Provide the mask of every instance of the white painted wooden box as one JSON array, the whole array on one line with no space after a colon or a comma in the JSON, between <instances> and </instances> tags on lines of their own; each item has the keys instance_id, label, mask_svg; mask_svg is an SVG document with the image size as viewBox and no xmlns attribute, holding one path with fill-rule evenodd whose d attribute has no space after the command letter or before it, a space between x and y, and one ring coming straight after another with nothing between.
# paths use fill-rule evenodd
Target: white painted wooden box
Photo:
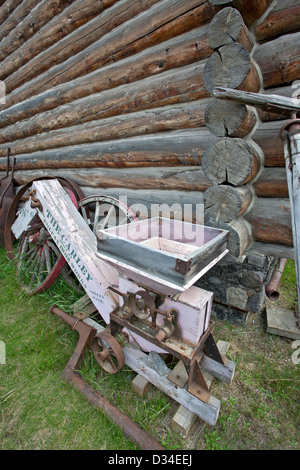
<instances>
[{"instance_id":1,"label":"white painted wooden box","mask_svg":"<svg viewBox=\"0 0 300 470\"><path fill-rule=\"evenodd\" d=\"M111 262L119 268L126 268L128 277L141 283L140 275L147 279L156 279L162 286L167 283L173 286L175 290L182 292L188 288L223 257L228 253L227 244L228 235L227 231L166 218L157 217L99 231L97 232L97 256Z\"/></svg>"}]
</instances>

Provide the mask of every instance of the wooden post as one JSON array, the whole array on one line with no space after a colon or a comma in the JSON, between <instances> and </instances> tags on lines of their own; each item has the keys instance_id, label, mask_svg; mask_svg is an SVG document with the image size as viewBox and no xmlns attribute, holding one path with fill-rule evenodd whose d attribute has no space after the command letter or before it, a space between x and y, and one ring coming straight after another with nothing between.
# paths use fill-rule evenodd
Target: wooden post
<instances>
[{"instance_id":1,"label":"wooden post","mask_svg":"<svg viewBox=\"0 0 300 470\"><path fill-rule=\"evenodd\" d=\"M300 119L293 119L283 128L282 133L284 144L284 148L286 164L286 169L288 186L291 206L291 214L292 222L293 240L295 252L295 262L297 282L297 289L298 301L300 298ZM300 309L300 301L299 303L299 311Z\"/></svg>"}]
</instances>

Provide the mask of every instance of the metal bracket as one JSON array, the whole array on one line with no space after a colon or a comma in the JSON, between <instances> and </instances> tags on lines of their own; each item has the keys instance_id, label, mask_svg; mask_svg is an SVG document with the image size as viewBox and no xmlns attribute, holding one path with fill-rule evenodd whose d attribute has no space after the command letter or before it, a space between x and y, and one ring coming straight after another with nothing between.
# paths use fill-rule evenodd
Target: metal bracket
<instances>
[{"instance_id":1,"label":"metal bracket","mask_svg":"<svg viewBox=\"0 0 300 470\"><path fill-rule=\"evenodd\" d=\"M192 260L186 261L179 259L177 259L176 262L175 270L180 273L183 274L187 274L190 268Z\"/></svg>"}]
</instances>

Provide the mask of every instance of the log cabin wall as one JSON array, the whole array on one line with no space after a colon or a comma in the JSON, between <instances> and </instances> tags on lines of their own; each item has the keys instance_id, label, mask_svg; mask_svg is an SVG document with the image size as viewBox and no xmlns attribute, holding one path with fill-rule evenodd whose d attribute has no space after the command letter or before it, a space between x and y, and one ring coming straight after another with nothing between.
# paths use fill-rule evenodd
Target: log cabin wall
<instances>
[{"instance_id":1,"label":"log cabin wall","mask_svg":"<svg viewBox=\"0 0 300 470\"><path fill-rule=\"evenodd\" d=\"M106 194L127 198L128 204L141 204L148 209L151 203L173 205L175 218L182 215L175 207L186 204L185 219L195 220L197 204L204 204L207 222L230 230L230 258L202 281L210 290L217 291L216 300L243 311L260 309L263 301L263 286L280 256L292 257L292 234L282 141L278 132L284 123L281 116L262 112L258 109L213 99L214 86L223 86L256 92L277 93L289 96L296 92L300 75L300 0L128 0L7 0L0 2L0 78L6 85L6 102L0 108L0 177L4 176L7 148L16 159L15 183L17 187L41 176L67 176L77 182L86 194ZM248 280L248 273L256 273L257 283Z\"/></svg>"}]
</instances>

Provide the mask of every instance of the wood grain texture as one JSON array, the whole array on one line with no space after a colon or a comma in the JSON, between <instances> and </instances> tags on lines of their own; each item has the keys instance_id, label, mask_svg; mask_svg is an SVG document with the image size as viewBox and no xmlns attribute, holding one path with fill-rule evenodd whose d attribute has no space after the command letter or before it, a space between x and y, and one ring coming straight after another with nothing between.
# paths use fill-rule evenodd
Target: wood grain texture
<instances>
[{"instance_id":1,"label":"wood grain texture","mask_svg":"<svg viewBox=\"0 0 300 470\"><path fill-rule=\"evenodd\" d=\"M73 145L95 142L100 142L108 140L121 139L160 132L201 127L205 126L204 114L207 104L207 99L157 108L101 119L78 125L46 132L10 142L11 155L21 154ZM0 156L4 157L7 153L7 144L0 144Z\"/></svg>"},{"instance_id":2,"label":"wood grain texture","mask_svg":"<svg viewBox=\"0 0 300 470\"><path fill-rule=\"evenodd\" d=\"M253 193L249 186L239 187L234 187L226 185L215 185L205 191L204 196L204 206L206 215L212 219L218 221L229 222L244 213L250 205L253 199Z\"/></svg>"},{"instance_id":3,"label":"wood grain texture","mask_svg":"<svg viewBox=\"0 0 300 470\"><path fill-rule=\"evenodd\" d=\"M256 67L252 61L249 53L243 45L234 42L234 44L222 46L209 58L205 66L204 73L204 82L207 89L208 89L212 95L214 90L217 87L224 87L237 88L248 91L257 92L260 87L260 79Z\"/></svg>"},{"instance_id":4,"label":"wood grain texture","mask_svg":"<svg viewBox=\"0 0 300 470\"><path fill-rule=\"evenodd\" d=\"M176 166L174 167L148 167L146 171L144 167L140 168L81 168L59 169L59 174L63 177L69 178L74 181L80 186L94 188L116 188L160 190L197 191L204 191L212 185L206 178L200 166ZM34 170L15 171L14 178L16 185L23 185L34 179L46 176L57 176L57 170L53 169L42 170L32 169ZM0 177L5 176L4 171Z\"/></svg>"},{"instance_id":5,"label":"wood grain texture","mask_svg":"<svg viewBox=\"0 0 300 470\"><path fill-rule=\"evenodd\" d=\"M25 18L21 18L14 29L4 38L2 39L0 51L0 60L2 60L18 49L21 45L27 41L44 25L63 10L67 6L71 3L72 0L52 0L50 4L48 0L44 0L35 4L33 9L31 4L30 6L28 14ZM0 33L0 39L1 37L1 31Z\"/></svg>"},{"instance_id":6,"label":"wood grain texture","mask_svg":"<svg viewBox=\"0 0 300 470\"><path fill-rule=\"evenodd\" d=\"M78 68L89 65L80 59L87 56L87 47L94 48L93 44L104 36L112 31L149 7L154 4L158 0L142 0L139 2L131 2L128 0L122 0L111 7L107 9L87 23L75 30L47 49L17 70L6 80L6 85L9 92L36 77L53 67L63 63L63 69L66 61L71 61L74 55L74 63ZM77 57L76 55L85 49L85 53ZM70 79L75 78L70 75ZM49 78L50 78L51 72L49 72ZM71 68L69 63L68 68Z\"/></svg>"},{"instance_id":7,"label":"wood grain texture","mask_svg":"<svg viewBox=\"0 0 300 470\"><path fill-rule=\"evenodd\" d=\"M236 42L241 44L250 52L252 51L254 44L253 38L245 24L241 15L236 9L229 7L223 9L214 16L209 26L209 44L212 49L218 49L222 46L232 44Z\"/></svg>"},{"instance_id":8,"label":"wood grain texture","mask_svg":"<svg viewBox=\"0 0 300 470\"><path fill-rule=\"evenodd\" d=\"M252 227L254 240L269 243L273 243L282 245L293 246L293 240L291 223L290 204L289 199L269 198L257 198L257 200L251 211L247 213L245 217Z\"/></svg>"},{"instance_id":9,"label":"wood grain texture","mask_svg":"<svg viewBox=\"0 0 300 470\"><path fill-rule=\"evenodd\" d=\"M213 6L219 7L230 6L239 10L243 17L247 25L250 25L260 18L267 10L271 4L273 0L251 0L251 2L248 0L210 0Z\"/></svg>"},{"instance_id":10,"label":"wood grain texture","mask_svg":"<svg viewBox=\"0 0 300 470\"><path fill-rule=\"evenodd\" d=\"M0 136L0 143L12 141L52 130L90 121L96 119L101 119L146 109L196 100L208 97L208 93L204 86L202 78L204 65L200 63L178 68L173 71L164 72L156 76L147 78L136 83L125 85L80 99L66 105L61 106L52 111L42 113L3 129Z\"/></svg>"},{"instance_id":11,"label":"wood grain texture","mask_svg":"<svg viewBox=\"0 0 300 470\"><path fill-rule=\"evenodd\" d=\"M300 63L299 59L300 53L300 32L296 32L291 34L286 34L278 38L259 45L254 52L254 59L260 67L263 78L264 87L266 88L286 84L298 79L300 75Z\"/></svg>"},{"instance_id":12,"label":"wood grain texture","mask_svg":"<svg viewBox=\"0 0 300 470\"><path fill-rule=\"evenodd\" d=\"M63 57L59 64L53 66L43 74L39 75L38 82L39 91L48 89L61 83L65 83L89 72L100 68L107 64L123 59L154 45L189 30L210 19L213 11L207 2L201 2L199 7L199 0L191 0L188 4L183 0L177 0L171 9L168 0L163 0L145 11L131 18L123 24L113 29L109 28L99 40L94 42L75 55ZM6 84L9 93L20 85L20 80L24 82L25 76L27 87L33 70L39 73L41 65L36 69L32 69L32 64L28 64L26 69L21 69L7 79ZM197 14L197 9L202 11ZM155 0L143 0L150 2ZM51 61L53 56L51 53Z\"/></svg>"},{"instance_id":13,"label":"wood grain texture","mask_svg":"<svg viewBox=\"0 0 300 470\"><path fill-rule=\"evenodd\" d=\"M164 132L124 139L71 146L26 154L18 154L16 165L17 170L51 168L74 168L116 167L137 167L187 165L201 165L201 157L211 139L211 133L201 129ZM6 158L0 158L0 168L5 170Z\"/></svg>"},{"instance_id":14,"label":"wood grain texture","mask_svg":"<svg viewBox=\"0 0 300 470\"><path fill-rule=\"evenodd\" d=\"M0 36L0 40L6 37L18 24L25 17L31 12L31 9L35 7L39 2L38 0L27 0L23 1L17 0L8 0L1 6L0 11L0 24L2 23L1 27Z\"/></svg>"},{"instance_id":15,"label":"wood grain texture","mask_svg":"<svg viewBox=\"0 0 300 470\"><path fill-rule=\"evenodd\" d=\"M274 2L274 5L271 9L266 17L265 17L254 26L253 31L257 40L260 41L266 41L278 36L291 32L299 30L300 18L300 4L299 0L285 0L284 2L280 1Z\"/></svg>"},{"instance_id":16,"label":"wood grain texture","mask_svg":"<svg viewBox=\"0 0 300 470\"><path fill-rule=\"evenodd\" d=\"M256 175L260 166L260 161L256 150L250 145L242 139L232 138L223 138L212 142L206 150L202 158L202 162L203 170L208 180L217 185L222 184L229 184L237 186L250 182Z\"/></svg>"},{"instance_id":17,"label":"wood grain texture","mask_svg":"<svg viewBox=\"0 0 300 470\"><path fill-rule=\"evenodd\" d=\"M32 96L31 89L36 89L33 81L30 86L24 86L9 94L6 99L6 109L0 113L0 126L3 127L34 115L60 106L90 95L114 88L121 85L128 84L180 67L205 59L213 52L208 46L207 37L207 27L197 28L190 33L181 35L171 40L166 41L159 45L141 52L127 59L106 66L78 78L73 81L62 84L43 92L39 88L39 94Z\"/></svg>"},{"instance_id":18,"label":"wood grain texture","mask_svg":"<svg viewBox=\"0 0 300 470\"><path fill-rule=\"evenodd\" d=\"M60 13L55 15L52 19L42 26L40 24L40 29L30 38L6 58L2 60L0 73L1 79L4 79L35 57L69 34L77 28L81 26L90 20L96 15L101 13L105 9L113 5L117 0L103 0L100 2L97 0L75 0Z\"/></svg>"},{"instance_id":19,"label":"wood grain texture","mask_svg":"<svg viewBox=\"0 0 300 470\"><path fill-rule=\"evenodd\" d=\"M243 104L234 102L229 100L213 99L208 104L205 113L205 119L206 125L212 134L218 137L237 137L242 138L250 134L257 122L257 116L254 109Z\"/></svg>"}]
</instances>

